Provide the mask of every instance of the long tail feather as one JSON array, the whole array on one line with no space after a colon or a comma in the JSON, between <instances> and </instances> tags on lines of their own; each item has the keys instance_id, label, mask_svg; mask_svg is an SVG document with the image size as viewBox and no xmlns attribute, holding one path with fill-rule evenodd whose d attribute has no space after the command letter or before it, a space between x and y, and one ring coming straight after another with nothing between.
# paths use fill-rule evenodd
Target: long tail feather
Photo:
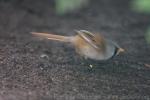
<instances>
[{"instance_id":1,"label":"long tail feather","mask_svg":"<svg viewBox=\"0 0 150 100\"><path fill-rule=\"evenodd\" d=\"M30 33L38 37L47 39L59 41L66 42L71 42L71 37L67 36L56 35L52 34L44 33L32 32Z\"/></svg>"}]
</instances>

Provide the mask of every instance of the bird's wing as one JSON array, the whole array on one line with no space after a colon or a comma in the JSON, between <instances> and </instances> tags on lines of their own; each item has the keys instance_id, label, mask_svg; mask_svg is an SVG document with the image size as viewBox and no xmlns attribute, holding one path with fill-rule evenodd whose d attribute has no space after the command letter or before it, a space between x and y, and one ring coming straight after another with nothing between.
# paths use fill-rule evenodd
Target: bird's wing
<instances>
[{"instance_id":1,"label":"bird's wing","mask_svg":"<svg viewBox=\"0 0 150 100\"><path fill-rule=\"evenodd\" d=\"M102 50L105 49L105 39L99 34L94 34L88 31L84 30L80 30L76 32L80 35L78 36L81 36L86 42L87 40L87 44L88 43L96 49L98 50Z\"/></svg>"}]
</instances>

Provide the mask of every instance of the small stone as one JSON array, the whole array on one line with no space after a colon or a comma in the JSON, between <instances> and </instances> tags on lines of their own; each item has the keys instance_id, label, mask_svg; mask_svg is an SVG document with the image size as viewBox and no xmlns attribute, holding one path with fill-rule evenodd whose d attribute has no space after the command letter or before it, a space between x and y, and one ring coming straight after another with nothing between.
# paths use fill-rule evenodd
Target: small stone
<instances>
[{"instance_id":1,"label":"small stone","mask_svg":"<svg viewBox=\"0 0 150 100\"><path fill-rule=\"evenodd\" d=\"M45 59L49 59L49 56L45 54L41 54L40 57Z\"/></svg>"},{"instance_id":2,"label":"small stone","mask_svg":"<svg viewBox=\"0 0 150 100\"><path fill-rule=\"evenodd\" d=\"M90 64L90 66L89 64L90 68L93 68L93 65Z\"/></svg>"}]
</instances>

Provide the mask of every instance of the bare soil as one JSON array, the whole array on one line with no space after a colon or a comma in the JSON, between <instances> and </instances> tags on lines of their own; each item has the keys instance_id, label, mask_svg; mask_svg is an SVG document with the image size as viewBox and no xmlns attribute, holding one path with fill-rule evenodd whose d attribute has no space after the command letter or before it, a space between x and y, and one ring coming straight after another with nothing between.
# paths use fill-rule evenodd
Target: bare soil
<instances>
[{"instance_id":1,"label":"bare soil","mask_svg":"<svg viewBox=\"0 0 150 100\"><path fill-rule=\"evenodd\" d=\"M147 15L137 13L131 10L129 6L129 0L92 0L88 7L86 7L78 11L61 16L55 13L54 5L54 1L48 0L0 0L0 100L150 100L150 45L145 40L145 32L150 23L149 16ZM85 60L78 56L72 46L53 41L42 40L38 40L32 37L30 33L31 31L44 32L53 32L57 34L68 35L75 35L74 29L82 29L94 32L99 32L107 38L115 41L122 47L126 49L125 53L107 61L99 61ZM94 67L90 68L90 63Z\"/></svg>"}]
</instances>

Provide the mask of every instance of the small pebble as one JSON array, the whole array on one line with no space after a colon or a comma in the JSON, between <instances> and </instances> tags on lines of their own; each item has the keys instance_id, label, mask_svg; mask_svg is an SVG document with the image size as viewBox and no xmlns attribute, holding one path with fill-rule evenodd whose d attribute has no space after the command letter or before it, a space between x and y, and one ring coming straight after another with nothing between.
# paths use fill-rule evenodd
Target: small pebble
<instances>
[{"instance_id":1,"label":"small pebble","mask_svg":"<svg viewBox=\"0 0 150 100\"><path fill-rule=\"evenodd\" d=\"M93 68L93 65L90 64L90 66L89 64L90 68Z\"/></svg>"},{"instance_id":2,"label":"small pebble","mask_svg":"<svg viewBox=\"0 0 150 100\"><path fill-rule=\"evenodd\" d=\"M49 59L49 56L45 54L41 54L40 57L45 59Z\"/></svg>"}]
</instances>

